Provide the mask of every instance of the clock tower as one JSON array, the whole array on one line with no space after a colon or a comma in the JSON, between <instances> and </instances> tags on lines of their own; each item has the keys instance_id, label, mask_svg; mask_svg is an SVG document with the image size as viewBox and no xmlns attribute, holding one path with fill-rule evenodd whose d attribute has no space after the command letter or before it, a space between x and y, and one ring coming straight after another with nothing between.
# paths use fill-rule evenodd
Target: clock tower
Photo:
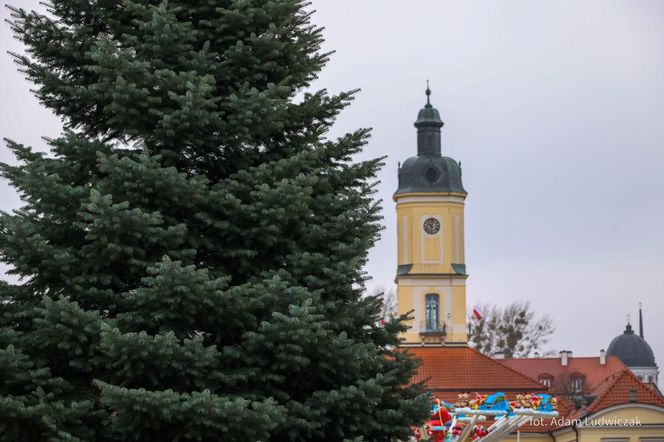
<instances>
[{"instance_id":1,"label":"clock tower","mask_svg":"<svg viewBox=\"0 0 664 442\"><path fill-rule=\"evenodd\" d=\"M397 301L399 315L412 311L413 320L408 324L410 328L402 336L404 346L425 345L467 346L466 292L466 272L464 250L464 204L467 193L462 184L460 163L441 154L441 129L444 124L438 112L430 103L431 90L427 87L427 103L419 112L415 126L417 130L417 155L407 159L398 169L399 186L393 197L396 203L398 232Z\"/></svg>"}]
</instances>

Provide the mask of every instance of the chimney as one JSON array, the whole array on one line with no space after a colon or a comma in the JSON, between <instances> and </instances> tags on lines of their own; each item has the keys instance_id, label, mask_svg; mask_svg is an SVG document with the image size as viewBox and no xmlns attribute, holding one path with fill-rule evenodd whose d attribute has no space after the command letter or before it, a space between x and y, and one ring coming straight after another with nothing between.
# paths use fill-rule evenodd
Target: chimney
<instances>
[{"instance_id":1,"label":"chimney","mask_svg":"<svg viewBox=\"0 0 664 442\"><path fill-rule=\"evenodd\" d=\"M495 353L494 352L493 358L496 359L505 359L505 354L502 350Z\"/></svg>"},{"instance_id":2,"label":"chimney","mask_svg":"<svg viewBox=\"0 0 664 442\"><path fill-rule=\"evenodd\" d=\"M599 359L600 365L606 365L606 351L603 349L601 349L600 352L600 357Z\"/></svg>"},{"instance_id":3,"label":"chimney","mask_svg":"<svg viewBox=\"0 0 664 442\"><path fill-rule=\"evenodd\" d=\"M561 360L561 365L563 366L567 366L568 364L569 359L573 353L570 351L562 350L564 351L560 351L559 353Z\"/></svg>"}]
</instances>

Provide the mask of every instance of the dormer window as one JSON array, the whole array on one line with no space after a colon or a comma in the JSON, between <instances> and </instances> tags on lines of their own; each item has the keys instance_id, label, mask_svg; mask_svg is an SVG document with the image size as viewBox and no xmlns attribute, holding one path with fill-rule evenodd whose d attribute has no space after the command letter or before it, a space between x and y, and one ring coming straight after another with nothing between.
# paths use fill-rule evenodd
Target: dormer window
<instances>
[{"instance_id":1,"label":"dormer window","mask_svg":"<svg viewBox=\"0 0 664 442\"><path fill-rule=\"evenodd\" d=\"M571 380L571 388L572 392L582 392L583 390L583 381L584 381L582 377L573 377Z\"/></svg>"},{"instance_id":2,"label":"dormer window","mask_svg":"<svg viewBox=\"0 0 664 442\"><path fill-rule=\"evenodd\" d=\"M546 374L540 374L538 377L538 382L542 385L547 387L551 387L553 379L553 376L549 374L545 373Z\"/></svg>"}]
</instances>

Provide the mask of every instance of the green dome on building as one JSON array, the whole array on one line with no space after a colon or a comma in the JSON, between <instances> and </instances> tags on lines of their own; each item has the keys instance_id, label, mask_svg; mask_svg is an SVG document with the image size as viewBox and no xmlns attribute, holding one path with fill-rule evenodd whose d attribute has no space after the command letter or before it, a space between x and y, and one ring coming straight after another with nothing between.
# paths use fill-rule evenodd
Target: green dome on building
<instances>
[{"instance_id":1,"label":"green dome on building","mask_svg":"<svg viewBox=\"0 0 664 442\"><path fill-rule=\"evenodd\" d=\"M460 165L453 159L449 157L430 155L421 155L407 159L403 164L399 170L399 185L397 193L426 192L445 192L466 193L462 183Z\"/></svg>"},{"instance_id":2,"label":"green dome on building","mask_svg":"<svg viewBox=\"0 0 664 442\"><path fill-rule=\"evenodd\" d=\"M417 129L418 145L417 155L406 160L399 168L399 186L395 194L417 192L442 192L467 193L462 184L462 176L460 163L449 157L441 156L441 129L444 124L437 109L430 104L430 90L427 86L427 104L418 112L418 117L414 125Z\"/></svg>"},{"instance_id":3,"label":"green dome on building","mask_svg":"<svg viewBox=\"0 0 664 442\"><path fill-rule=\"evenodd\" d=\"M635 334L630 324L628 323L623 333L612 340L607 351L607 355L619 357L627 367L657 367L652 349L642 336Z\"/></svg>"},{"instance_id":4,"label":"green dome on building","mask_svg":"<svg viewBox=\"0 0 664 442\"><path fill-rule=\"evenodd\" d=\"M438 110L434 108L428 101L424 108L419 111L417 121L414 123L415 127L423 127L429 125L436 127L442 127L444 124L440 117Z\"/></svg>"}]
</instances>

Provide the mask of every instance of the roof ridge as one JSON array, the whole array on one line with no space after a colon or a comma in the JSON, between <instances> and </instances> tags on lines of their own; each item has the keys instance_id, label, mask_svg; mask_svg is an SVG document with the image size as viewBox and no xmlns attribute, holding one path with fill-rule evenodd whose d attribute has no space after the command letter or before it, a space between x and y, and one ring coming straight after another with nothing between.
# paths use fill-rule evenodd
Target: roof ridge
<instances>
[{"instance_id":1,"label":"roof ridge","mask_svg":"<svg viewBox=\"0 0 664 442\"><path fill-rule=\"evenodd\" d=\"M503 364L487 355L467 346L461 347L434 347L430 348L418 347L408 348L416 358L422 360L422 364L418 368L412 382L422 381L426 380L427 387L433 391L454 391L459 392L476 390L477 391L498 391L502 389L506 391L548 393L550 389L529 376Z\"/></svg>"},{"instance_id":2,"label":"roof ridge","mask_svg":"<svg viewBox=\"0 0 664 442\"><path fill-rule=\"evenodd\" d=\"M610 377L603 381L600 385L595 391L596 392L601 389L602 390L595 398L589 406L584 410L583 415L586 416L590 415L599 410L601 410L600 405L604 398L611 392L617 381L621 376L615 376L612 380ZM608 382L605 386L604 382Z\"/></svg>"},{"instance_id":3,"label":"roof ridge","mask_svg":"<svg viewBox=\"0 0 664 442\"><path fill-rule=\"evenodd\" d=\"M637 382L637 385L643 387L643 389L657 401L659 401L664 407L664 398L663 398L650 388L634 374L631 370L627 369L628 375L630 377Z\"/></svg>"},{"instance_id":4,"label":"roof ridge","mask_svg":"<svg viewBox=\"0 0 664 442\"><path fill-rule=\"evenodd\" d=\"M519 358L513 357L509 358L505 358L505 360L553 360L560 359L560 357L551 356L549 357L531 357Z\"/></svg>"},{"instance_id":5,"label":"roof ridge","mask_svg":"<svg viewBox=\"0 0 664 442\"><path fill-rule=\"evenodd\" d=\"M467 347L469 348L483 357L504 367L516 374L525 378L540 387L544 387L545 386L533 378L505 364L500 362L500 360L491 357L471 347Z\"/></svg>"},{"instance_id":6,"label":"roof ridge","mask_svg":"<svg viewBox=\"0 0 664 442\"><path fill-rule=\"evenodd\" d=\"M642 387L645 392L662 407L664 407L664 399L660 397L643 383L630 369L625 369L620 372L614 374L606 378L595 391L603 389L600 395L598 395L591 405L586 410L586 415L589 415L595 412L604 409L599 407L602 400L605 399L619 381L627 377L636 382L636 385ZM604 385L605 381L608 384Z\"/></svg>"},{"instance_id":7,"label":"roof ridge","mask_svg":"<svg viewBox=\"0 0 664 442\"><path fill-rule=\"evenodd\" d=\"M605 398L615 385L630 369L625 369L620 372L615 373L605 378L595 390L596 393L600 388L604 390L597 396L593 402L587 409L588 414L596 408L597 408L600 402Z\"/></svg>"},{"instance_id":8,"label":"roof ridge","mask_svg":"<svg viewBox=\"0 0 664 442\"><path fill-rule=\"evenodd\" d=\"M609 385L613 384L623 375L625 371L630 371L627 368L611 373L603 379L602 379L592 393L596 393L599 389L608 388Z\"/></svg>"},{"instance_id":9,"label":"roof ridge","mask_svg":"<svg viewBox=\"0 0 664 442\"><path fill-rule=\"evenodd\" d=\"M505 360L560 360L560 356L548 356L546 357L531 357L519 358L515 357L509 358L505 358ZM581 359L599 359L601 356L573 356L567 360L570 361ZM607 360L610 359L614 360L619 359L618 356L612 355L606 355Z\"/></svg>"}]
</instances>

